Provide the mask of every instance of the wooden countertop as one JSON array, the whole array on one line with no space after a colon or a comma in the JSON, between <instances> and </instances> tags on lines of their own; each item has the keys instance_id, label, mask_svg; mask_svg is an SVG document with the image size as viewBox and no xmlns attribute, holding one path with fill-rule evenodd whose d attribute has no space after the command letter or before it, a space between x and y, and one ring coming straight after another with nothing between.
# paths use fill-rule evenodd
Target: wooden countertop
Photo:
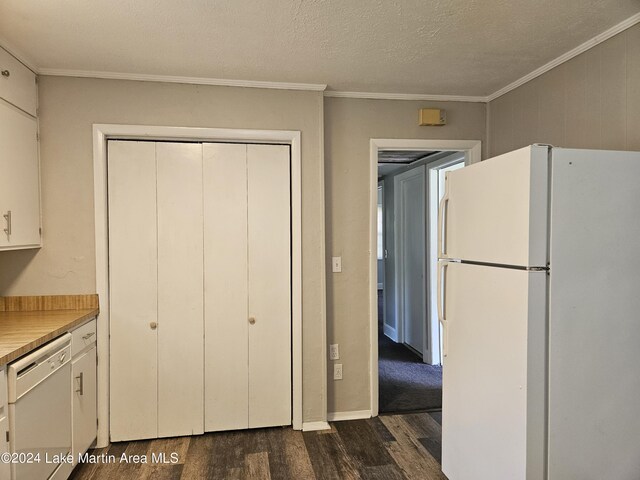
<instances>
[{"instance_id":1,"label":"wooden countertop","mask_svg":"<svg viewBox=\"0 0 640 480\"><path fill-rule=\"evenodd\" d=\"M97 296L81 296L96 298L79 301L68 301L69 296L57 296L55 297L3 297L0 301L0 367L28 353L38 347L95 317L99 311L97 307Z\"/></svg>"}]
</instances>

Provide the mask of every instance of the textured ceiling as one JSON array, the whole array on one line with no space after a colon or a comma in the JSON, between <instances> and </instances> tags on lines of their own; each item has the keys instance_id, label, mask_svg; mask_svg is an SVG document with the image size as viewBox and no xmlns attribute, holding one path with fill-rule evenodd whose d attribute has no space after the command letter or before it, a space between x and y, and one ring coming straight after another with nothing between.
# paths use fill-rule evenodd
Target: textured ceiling
<instances>
[{"instance_id":1,"label":"textured ceiling","mask_svg":"<svg viewBox=\"0 0 640 480\"><path fill-rule=\"evenodd\" d=\"M0 0L0 35L6 43L32 59L38 67L44 68L284 82L327 84L330 90L457 95L488 95L627 18L640 11L640 0L262 0L30 0Z\"/></svg>"}]
</instances>

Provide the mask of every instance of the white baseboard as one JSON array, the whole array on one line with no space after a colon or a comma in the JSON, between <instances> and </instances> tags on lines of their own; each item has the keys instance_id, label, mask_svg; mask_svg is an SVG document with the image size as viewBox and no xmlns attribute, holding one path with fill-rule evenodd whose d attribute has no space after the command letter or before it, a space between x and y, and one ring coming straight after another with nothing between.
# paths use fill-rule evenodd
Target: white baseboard
<instances>
[{"instance_id":1,"label":"white baseboard","mask_svg":"<svg viewBox=\"0 0 640 480\"><path fill-rule=\"evenodd\" d=\"M341 421L371 418L371 410L363 410L361 411L333 412L327 414L328 421Z\"/></svg>"},{"instance_id":2,"label":"white baseboard","mask_svg":"<svg viewBox=\"0 0 640 480\"><path fill-rule=\"evenodd\" d=\"M303 422L302 427L302 431L311 431L326 430L331 429L330 425L325 421L318 421L316 422Z\"/></svg>"}]
</instances>

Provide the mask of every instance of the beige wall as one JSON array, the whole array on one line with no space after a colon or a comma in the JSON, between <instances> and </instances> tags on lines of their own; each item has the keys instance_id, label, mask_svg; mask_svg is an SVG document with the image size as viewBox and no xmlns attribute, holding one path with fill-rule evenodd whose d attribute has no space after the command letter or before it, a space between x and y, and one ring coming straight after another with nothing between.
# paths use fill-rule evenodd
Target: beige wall
<instances>
[{"instance_id":1,"label":"beige wall","mask_svg":"<svg viewBox=\"0 0 640 480\"><path fill-rule=\"evenodd\" d=\"M302 231L303 267L303 421L324 420L326 388L322 374L324 367L322 354L323 318L325 310L323 241L324 237L324 177L322 153L322 118L323 100L321 92L302 92L89 79L40 77L39 91L40 111L42 206L44 247L39 250L0 252L0 295L89 293L96 292L93 193L92 123L100 123L294 130L302 131L302 198L303 220Z\"/></svg>"},{"instance_id":2,"label":"beige wall","mask_svg":"<svg viewBox=\"0 0 640 480\"><path fill-rule=\"evenodd\" d=\"M342 273L331 273L331 267L327 264L327 309L328 343L338 343L340 347L340 361L343 365L343 381L333 381L332 364L337 362L329 362L328 412L339 412L368 410L370 406L370 364L369 259L368 246L370 232L369 187L369 142L371 138L446 139L481 140L484 147L485 119L485 105L479 103L402 101L325 98L325 164L327 257L342 256ZM448 125L443 127L418 127L418 109L428 106L446 108Z\"/></svg>"},{"instance_id":3,"label":"beige wall","mask_svg":"<svg viewBox=\"0 0 640 480\"><path fill-rule=\"evenodd\" d=\"M604 42L490 103L488 119L490 157L533 143L548 143L556 146L582 148L630 150L640 150L640 23Z\"/></svg>"}]
</instances>

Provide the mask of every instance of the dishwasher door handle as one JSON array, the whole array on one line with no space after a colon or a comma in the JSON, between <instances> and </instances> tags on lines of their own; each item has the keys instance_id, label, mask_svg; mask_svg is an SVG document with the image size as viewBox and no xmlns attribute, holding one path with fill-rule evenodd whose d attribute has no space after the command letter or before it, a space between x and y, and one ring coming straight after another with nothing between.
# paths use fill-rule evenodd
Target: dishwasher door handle
<instances>
[{"instance_id":1,"label":"dishwasher door handle","mask_svg":"<svg viewBox=\"0 0 640 480\"><path fill-rule=\"evenodd\" d=\"M79 386L75 391L75 392L80 394L80 396L83 396L83 372L82 372L77 376L74 378L77 380L79 380Z\"/></svg>"}]
</instances>

